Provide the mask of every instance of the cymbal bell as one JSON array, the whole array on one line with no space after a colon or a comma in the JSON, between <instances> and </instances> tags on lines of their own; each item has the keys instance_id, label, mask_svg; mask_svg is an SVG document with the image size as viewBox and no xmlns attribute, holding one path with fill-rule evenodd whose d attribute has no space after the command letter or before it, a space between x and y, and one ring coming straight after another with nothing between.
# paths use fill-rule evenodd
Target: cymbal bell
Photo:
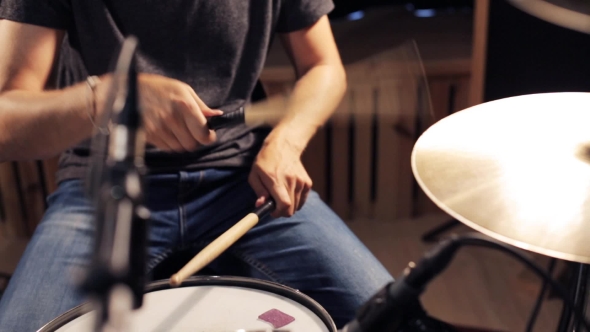
<instances>
[{"instance_id":1,"label":"cymbal bell","mask_svg":"<svg viewBox=\"0 0 590 332\"><path fill-rule=\"evenodd\" d=\"M519 96L484 103L453 114L439 121L423 133L415 145L411 158L413 172L420 186L434 203L453 217L478 231L511 245L552 257L583 263L590 263L590 93L548 93Z\"/></svg>"}]
</instances>

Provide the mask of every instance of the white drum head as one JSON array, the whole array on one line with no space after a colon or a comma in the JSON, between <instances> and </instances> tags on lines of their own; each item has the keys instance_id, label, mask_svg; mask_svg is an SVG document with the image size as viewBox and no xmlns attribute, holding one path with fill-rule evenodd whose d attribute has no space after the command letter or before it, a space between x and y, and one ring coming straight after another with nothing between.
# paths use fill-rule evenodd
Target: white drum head
<instances>
[{"instance_id":1,"label":"white drum head","mask_svg":"<svg viewBox=\"0 0 590 332\"><path fill-rule=\"evenodd\" d=\"M272 309L277 309L281 313L291 316L295 320L279 329L294 332L329 332L334 331L332 327L328 327L324 321L307 307L292 299L271 291L227 284L229 285L198 285L179 288L159 290L147 293L144 297L143 307L132 314L129 332L178 332L192 331L190 332L272 331L274 326L258 317ZM54 331L63 332L93 332L94 312L90 312L78 317ZM294 291L299 297L303 294Z\"/></svg>"}]
</instances>

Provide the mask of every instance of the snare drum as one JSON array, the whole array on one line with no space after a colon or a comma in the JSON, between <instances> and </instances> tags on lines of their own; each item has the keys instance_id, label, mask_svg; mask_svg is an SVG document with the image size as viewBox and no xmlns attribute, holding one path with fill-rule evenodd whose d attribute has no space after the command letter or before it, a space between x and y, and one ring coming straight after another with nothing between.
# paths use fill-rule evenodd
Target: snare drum
<instances>
[{"instance_id":1,"label":"snare drum","mask_svg":"<svg viewBox=\"0 0 590 332\"><path fill-rule=\"evenodd\" d=\"M155 282L148 285L142 307L131 314L131 332L160 331L175 332L186 331L273 331L272 323L280 325L290 322L279 329L294 332L337 332L335 324L327 312L316 302L307 296L296 290L276 283L249 278L231 277L194 277L187 279L179 288L171 288L167 280ZM80 305L63 314L43 327L37 332L93 332L94 312L90 311L88 305Z\"/></svg>"}]
</instances>

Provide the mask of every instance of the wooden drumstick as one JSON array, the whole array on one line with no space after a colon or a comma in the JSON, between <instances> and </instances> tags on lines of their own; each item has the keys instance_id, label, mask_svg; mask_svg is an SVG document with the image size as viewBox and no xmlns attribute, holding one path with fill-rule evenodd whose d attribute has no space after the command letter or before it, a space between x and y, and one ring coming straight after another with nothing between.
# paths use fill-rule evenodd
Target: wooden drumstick
<instances>
[{"instance_id":1,"label":"wooden drumstick","mask_svg":"<svg viewBox=\"0 0 590 332\"><path fill-rule=\"evenodd\" d=\"M170 286L177 287L186 279L199 271L220 255L239 239L248 231L256 225L261 218L275 209L275 202L271 199L255 210L247 215L233 226L221 235L201 251L190 261L186 265L170 278Z\"/></svg>"},{"instance_id":2,"label":"wooden drumstick","mask_svg":"<svg viewBox=\"0 0 590 332\"><path fill-rule=\"evenodd\" d=\"M286 116L289 95L274 95L265 100L249 104L234 111L225 113L222 115L208 118L208 127L213 130L217 130L226 127L245 124L246 126L255 127L259 126L274 127ZM361 107L338 107L331 115L332 124L338 126L344 126L348 127L352 116L355 122L360 123L373 123L376 115L382 120L387 119L392 122L393 129L402 135L413 137L412 130L407 125L415 114L404 114L404 108L393 106L380 109L376 112L371 108ZM435 115L429 115L432 121Z\"/></svg>"}]
</instances>

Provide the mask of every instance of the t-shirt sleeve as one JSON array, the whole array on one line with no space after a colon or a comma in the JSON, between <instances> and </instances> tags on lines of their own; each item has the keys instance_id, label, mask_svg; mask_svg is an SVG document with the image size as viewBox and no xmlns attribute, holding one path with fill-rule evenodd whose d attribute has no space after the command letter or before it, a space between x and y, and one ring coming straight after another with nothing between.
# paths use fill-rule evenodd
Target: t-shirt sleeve
<instances>
[{"instance_id":1,"label":"t-shirt sleeve","mask_svg":"<svg viewBox=\"0 0 590 332\"><path fill-rule=\"evenodd\" d=\"M18 22L51 28L65 30L69 27L72 20L71 16L71 12L68 0L0 0L0 19L5 19Z\"/></svg>"},{"instance_id":2,"label":"t-shirt sleeve","mask_svg":"<svg viewBox=\"0 0 590 332\"><path fill-rule=\"evenodd\" d=\"M334 8L334 4L332 0L283 0L281 3L280 13L276 27L276 32L281 33L287 33L296 31L310 26L317 22L321 17L331 12Z\"/></svg>"}]
</instances>

